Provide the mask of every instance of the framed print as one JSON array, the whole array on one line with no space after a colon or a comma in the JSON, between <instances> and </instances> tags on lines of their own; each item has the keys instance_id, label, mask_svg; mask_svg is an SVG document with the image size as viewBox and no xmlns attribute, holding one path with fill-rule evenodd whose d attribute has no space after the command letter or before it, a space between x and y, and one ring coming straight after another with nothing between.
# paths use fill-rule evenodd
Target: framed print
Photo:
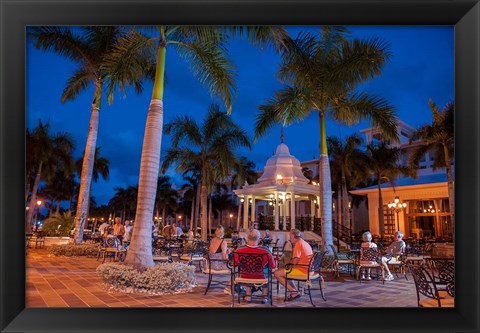
<instances>
[{"instance_id":1,"label":"framed print","mask_svg":"<svg viewBox=\"0 0 480 333\"><path fill-rule=\"evenodd\" d=\"M411 1L382 2L341 0L335 2L318 0L296 1L227 1L133 1L129 0L75 1L35 1L29 2L0 0L2 18L0 42L1 53L0 174L0 252L1 258L0 327L2 332L88 331L233 332L305 332L309 331L338 332L405 331L478 332L478 293L479 190L480 66L480 4L476 1ZM421 86L427 91L439 81L446 82L443 91L450 91L455 109L455 195L455 220L447 214L448 200L441 200L434 196L433 189L426 190L432 198L407 197L407 191L397 200L395 189L405 185L385 186L383 206L371 200L365 211L370 220L378 219L378 212L386 206L388 220L375 229L371 224L357 229L394 237L396 230L405 229L405 237L414 238L433 236L446 239L454 235L456 297L454 308L424 309L415 306L395 307L383 306L361 307L353 289L345 306L291 307L233 307L208 302L208 296L200 297L190 306L159 306L138 302L138 306L122 307L122 302L112 298L117 307L108 307L107 301L89 304L75 298L63 308L61 292L57 290L60 303L32 302L27 279L25 235L25 207L26 131L34 122L28 116L31 100L37 100L42 108L56 108L48 96L61 94L51 73L61 66L59 58L41 57L32 62L26 36L32 26L70 26L80 30L82 26L153 26L160 23L175 26L286 26L290 32L321 26L347 26L360 35L370 37L375 28L409 28L412 32L438 29L446 39L437 44L405 40L404 59L417 56L417 48L425 50L425 63L436 63L437 72L429 72L420 66L407 68L405 73L399 68L384 81L385 85L403 84L407 86L417 80L421 73L426 73ZM228 213L220 212L219 219L232 230L253 227L257 223L271 223L273 232L294 227L294 218L287 221L286 214L302 213L301 229L305 230L303 214L312 214L312 231L316 218L321 216L320 198L309 192L308 186L320 186L311 179L283 194L264 192L265 206L255 205L254 184L247 183L233 191L244 201ZM271 166L279 155L294 155L295 148L286 144L295 141L299 147L307 133L279 126L274 148L265 148L264 162L257 162L257 167ZM184 99L209 100L208 91L198 92L184 81L169 76L165 84L191 91L193 96ZM113 117L103 123L110 139L141 145L143 138L117 135ZM187 230L191 212L171 215L172 223ZM400 290L386 280L380 289L387 301ZM117 150L118 163L128 163L129 147L119 145L109 150ZM370 195L377 200L375 187L370 184L351 192L360 195ZM288 179L277 170L271 174L279 189L288 185ZM279 88L277 73L271 72L271 94L258 103L272 97ZM75 131L67 125L68 118L48 119L59 124L55 130ZM34 205L30 219L35 219L33 226L37 232L41 205ZM113 179L133 179L128 186L138 180L117 170L110 174ZM120 112L114 116L123 119L134 132L135 122ZM253 95L259 88L253 79L244 89ZM32 84L28 66L35 66L36 85ZM394 100L410 102L410 97L397 95ZM155 217L165 225L167 218L158 212ZM184 57L193 64L197 59L185 52ZM373 129L362 131L368 137L377 135ZM311 203L294 204L296 196ZM190 107L179 103L172 106L180 110ZM258 183L270 173L265 167ZM198 227L199 237L206 235L205 228ZM327 304L329 296L327 280L324 291ZM259 74L251 72L251 77L261 81ZM99 200L108 201L111 197L98 195ZM434 156L424 162L434 166ZM139 100L137 108L149 108ZM439 59L450 52L444 64ZM51 272L40 265L35 270ZM259 59L259 66L272 66L264 62ZM343 292L339 289L333 295L334 299ZM429 215L423 209L433 209L437 209ZM115 256L124 249L116 246ZM318 160L320 154L315 150L313 158ZM337 249L341 248L337 229ZM301 299L309 304L308 297L304 294ZM76 143L81 147L87 136ZM442 109L448 97L437 106ZM412 109L410 119L418 117ZM174 70L187 71L179 65ZM427 206L413 209L420 203ZM296 301L293 293L288 300ZM71 94L77 96L81 88ZM393 206L402 201L404 206ZM121 217L127 220L127 211ZM366 303L369 297L362 294ZM141 120L145 124L146 113Z\"/></svg>"}]
</instances>

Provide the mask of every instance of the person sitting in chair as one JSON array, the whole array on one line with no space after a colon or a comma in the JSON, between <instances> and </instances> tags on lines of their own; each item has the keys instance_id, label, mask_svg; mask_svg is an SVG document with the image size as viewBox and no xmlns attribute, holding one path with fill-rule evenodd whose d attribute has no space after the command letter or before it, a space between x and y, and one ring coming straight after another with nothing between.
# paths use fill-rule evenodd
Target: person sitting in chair
<instances>
[{"instance_id":1,"label":"person sitting in chair","mask_svg":"<svg viewBox=\"0 0 480 333\"><path fill-rule=\"evenodd\" d=\"M387 273L385 280L388 281L394 280L394 278L390 271L388 267L388 263L398 263L398 257L404 253L406 246L405 242L403 240L403 234L400 230L395 233L395 239L390 245L385 252L381 259L381 263L384 267L384 268Z\"/></svg>"},{"instance_id":2,"label":"person sitting in chair","mask_svg":"<svg viewBox=\"0 0 480 333\"><path fill-rule=\"evenodd\" d=\"M258 245L260 240L261 235L259 231L253 228L248 230L246 237L247 242L246 246L238 247L234 252L234 265L239 262L239 258L238 254L267 254L268 260L268 264L271 269L275 269L275 261L271 252L266 248ZM262 289L262 303L267 305L268 301L267 294L268 290L265 286ZM265 278L265 274L251 275L245 276L242 273L240 277L244 278L261 279ZM247 303L251 303L252 287L246 289L246 294L244 299ZM265 260L264 264L264 268L267 264Z\"/></svg>"},{"instance_id":3,"label":"person sitting in chair","mask_svg":"<svg viewBox=\"0 0 480 333\"><path fill-rule=\"evenodd\" d=\"M303 275L307 276L309 273L307 268L313 255L313 251L309 243L302 239L302 234L300 230L296 229L292 229L290 232L290 242L294 245L292 257L291 261L286 265L293 265L292 270L288 273L291 275ZM287 286L286 281L286 269L279 269L274 273L275 277L281 285L287 288L290 292L290 294L285 301L291 301L301 297L301 295L295 286L294 282L290 280ZM294 266L296 265L306 265L304 266Z\"/></svg>"},{"instance_id":4,"label":"person sitting in chair","mask_svg":"<svg viewBox=\"0 0 480 333\"><path fill-rule=\"evenodd\" d=\"M372 237L371 232L367 231L362 234L362 238L363 242L361 244L361 249L366 248L377 248L377 245L372 241ZM368 265L372 264L376 264L376 261L371 261L366 258L363 257L363 251L361 251L360 263L363 264L368 264ZM361 280L371 280L370 272L370 268L367 269L367 273L365 276L365 272L362 272Z\"/></svg>"}]
</instances>

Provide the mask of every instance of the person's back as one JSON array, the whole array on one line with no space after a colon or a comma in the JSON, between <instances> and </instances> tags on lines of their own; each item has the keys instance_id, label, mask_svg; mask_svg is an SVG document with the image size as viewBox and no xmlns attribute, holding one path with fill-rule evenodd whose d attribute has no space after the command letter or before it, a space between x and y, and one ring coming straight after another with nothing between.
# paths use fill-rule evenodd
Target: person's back
<instances>
[{"instance_id":1,"label":"person's back","mask_svg":"<svg viewBox=\"0 0 480 333\"><path fill-rule=\"evenodd\" d=\"M234 253L234 261L237 265L239 261L242 254L251 254L266 255L262 259L262 268L257 271L259 272L253 272L245 273L240 277L247 278L251 278L260 279L266 277L262 269L267 266L268 262L270 269L275 269L275 261L271 252L267 248L260 246L251 245L247 244L248 245L237 248Z\"/></svg>"},{"instance_id":2,"label":"person's back","mask_svg":"<svg viewBox=\"0 0 480 333\"><path fill-rule=\"evenodd\" d=\"M375 258L374 258L369 255L372 252L368 251L365 251L365 249L370 248L377 249L377 245L373 242L372 241L372 236L370 232L367 232L363 233L362 238L363 242L361 243L360 262L360 263L365 264L375 264L376 262Z\"/></svg>"}]
</instances>

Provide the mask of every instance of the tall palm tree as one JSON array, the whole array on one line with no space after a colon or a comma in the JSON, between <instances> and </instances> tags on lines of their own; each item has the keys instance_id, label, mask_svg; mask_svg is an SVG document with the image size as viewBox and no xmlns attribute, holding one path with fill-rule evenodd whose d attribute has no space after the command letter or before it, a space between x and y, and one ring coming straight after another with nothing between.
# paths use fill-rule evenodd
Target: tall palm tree
<instances>
[{"instance_id":1,"label":"tall palm tree","mask_svg":"<svg viewBox=\"0 0 480 333\"><path fill-rule=\"evenodd\" d=\"M109 169L110 161L100 155L101 147L96 147L95 150L93 167L92 172L92 178L93 182L97 183L100 176L106 181L109 177ZM76 171L80 178L81 178L83 162L84 157L80 157L75 163ZM87 208L87 219L89 215L90 205ZM91 186L90 188L89 198L91 195Z\"/></svg>"},{"instance_id":2,"label":"tall palm tree","mask_svg":"<svg viewBox=\"0 0 480 333\"><path fill-rule=\"evenodd\" d=\"M452 164L454 160L454 106L453 102L447 103L442 110L439 110L436 104L431 100L429 100L429 105L432 113L433 121L431 125L426 124L413 132L409 142L419 142L419 144L414 150L410 158L410 163L417 166L422 157L428 152L432 152L434 160L433 167L434 170L441 167L445 167L448 183L449 207L453 226L455 216L454 211L455 207L454 202L454 184L452 168Z\"/></svg>"},{"instance_id":3,"label":"tall palm tree","mask_svg":"<svg viewBox=\"0 0 480 333\"><path fill-rule=\"evenodd\" d=\"M165 225L165 220L167 211L176 211L178 206L178 202L179 196L176 190L172 188L172 183L170 177L166 176L159 176L157 183L157 190L155 200L155 209L162 212L162 221Z\"/></svg>"},{"instance_id":4,"label":"tall palm tree","mask_svg":"<svg viewBox=\"0 0 480 333\"><path fill-rule=\"evenodd\" d=\"M118 68L117 64L121 62L127 64L131 61L130 56L150 50L154 52L156 56L155 62L156 66L154 84L146 122L140 167L139 184L139 193L137 213L132 240L126 259L126 263L138 268L153 266L153 258L151 252L151 240L150 220L153 213L156 179L159 173L160 154L163 120L163 99L164 91L167 48L177 51L178 55L184 59L190 64L193 74L202 84L206 86L210 93L220 98L230 112L235 91L234 76L234 68L226 56L225 43L228 37L227 29L245 35L248 40L263 47L272 44L280 48L284 39L288 38L288 34L285 29L276 26L256 27L233 27L181 26L156 26L157 36L152 37L133 31L129 34L111 55L111 68Z\"/></svg>"},{"instance_id":5,"label":"tall palm tree","mask_svg":"<svg viewBox=\"0 0 480 333\"><path fill-rule=\"evenodd\" d=\"M127 214L130 216L130 213L134 210L136 205L137 191L137 186L128 186L127 188L123 188L119 187L114 188L115 193L113 197L109 201L108 205L112 207L116 211L119 209L122 221L126 220Z\"/></svg>"},{"instance_id":6,"label":"tall palm tree","mask_svg":"<svg viewBox=\"0 0 480 333\"><path fill-rule=\"evenodd\" d=\"M255 133L257 138L262 135L275 124L279 123L284 126L304 119L313 112L318 113L320 133L320 153L319 166L322 230L323 248L327 250L333 245L332 226L332 201L330 169L326 137L326 118L329 117L340 124L351 125L363 119L370 119L373 123L383 129L387 136L398 139L394 110L384 98L356 92L357 85L379 75L390 55L388 45L376 38L364 40L356 39L348 40L346 28L323 26L318 37L311 34L300 34L297 39L287 46L287 51L283 51L279 74L279 78L286 86L276 93L275 97L260 107L261 111L257 117Z\"/></svg>"},{"instance_id":7,"label":"tall palm tree","mask_svg":"<svg viewBox=\"0 0 480 333\"><path fill-rule=\"evenodd\" d=\"M249 184L253 184L258 180L259 176L255 169L255 163L247 158L242 156L234 166L234 168L231 182L232 184L232 189L237 189L245 184L246 181ZM236 231L240 230L240 226L241 206L239 201L237 201L237 216Z\"/></svg>"},{"instance_id":8,"label":"tall palm tree","mask_svg":"<svg viewBox=\"0 0 480 333\"><path fill-rule=\"evenodd\" d=\"M51 180L47 182L46 186L44 187L43 191L52 197L53 200L56 204L55 212L58 214L60 211L60 202L68 200L74 195L77 183L74 177L65 177L65 173L61 171L57 171Z\"/></svg>"},{"instance_id":9,"label":"tall palm tree","mask_svg":"<svg viewBox=\"0 0 480 333\"><path fill-rule=\"evenodd\" d=\"M338 173L339 186L341 190L337 195L340 199L342 205L336 207L339 211L341 207L342 225L351 228L350 221L350 214L348 204L348 190L347 185L354 185L358 180L362 179L361 175L366 175L367 159L365 153L358 148L362 145L362 138L356 133L342 141L338 138L334 136L327 137L327 142L328 150L330 153L330 163L334 172Z\"/></svg>"},{"instance_id":10,"label":"tall palm tree","mask_svg":"<svg viewBox=\"0 0 480 333\"><path fill-rule=\"evenodd\" d=\"M163 170L176 163L176 170L182 172L190 169L192 165L200 165L202 178L201 185L201 234L202 240L207 241L207 196L210 192L215 182L228 177L236 162L235 152L236 148L242 146L252 148L245 131L239 128L226 113L221 111L218 105L213 104L209 107L208 114L200 127L190 116L177 117L170 123L165 126L165 134L172 134L172 147L167 150L162 166Z\"/></svg>"},{"instance_id":11,"label":"tall palm tree","mask_svg":"<svg viewBox=\"0 0 480 333\"><path fill-rule=\"evenodd\" d=\"M400 164L400 158L402 154L402 149L395 147L390 147L386 141L377 142L372 142L367 145L368 165L370 172L374 179L374 181L377 185L379 193L378 202L378 218L381 237L384 237L385 231L383 205L383 201L381 187L382 183L389 182L394 186L394 182L397 177L401 175L416 177L416 170L417 169Z\"/></svg>"},{"instance_id":12,"label":"tall palm tree","mask_svg":"<svg viewBox=\"0 0 480 333\"><path fill-rule=\"evenodd\" d=\"M75 243L80 244L83 240L83 231L87 213L98 131L100 110L103 95L105 94L109 103L113 102L114 92L118 89L124 93L127 87L132 86L139 93L143 90L142 82L148 74L152 74L152 67L149 56L145 54L135 54L131 56L133 61L123 65L120 70L118 65L114 72L111 67L105 67L105 57L110 53L117 42L128 31L122 26L100 26L70 27L40 26L29 29L29 36L33 38L37 48L47 51L53 51L69 59L78 65L72 76L68 79L61 98L62 103L75 98L90 86L94 87L89 128L84 154L75 221L76 225Z\"/></svg>"},{"instance_id":13,"label":"tall palm tree","mask_svg":"<svg viewBox=\"0 0 480 333\"><path fill-rule=\"evenodd\" d=\"M73 140L69 134L65 133L61 133L51 134L49 124L43 124L39 119L39 125L30 132L30 136L27 142L27 150L30 154L26 157L27 165L31 167L30 173L36 174L31 192L26 224L27 231L31 231L34 211L37 199L37 192L41 179L48 181L52 178L58 169L66 176L70 175L73 169L72 152L74 148Z\"/></svg>"},{"instance_id":14,"label":"tall palm tree","mask_svg":"<svg viewBox=\"0 0 480 333\"><path fill-rule=\"evenodd\" d=\"M196 220L197 215L198 217L198 211L197 204L200 199L200 189L199 182L200 184L201 175L197 175L194 173L187 172L189 173L183 174L183 179L187 182L182 185L182 189L186 190L184 194L184 200L191 201L191 208L190 223L189 230L196 230L197 225Z\"/></svg>"}]
</instances>

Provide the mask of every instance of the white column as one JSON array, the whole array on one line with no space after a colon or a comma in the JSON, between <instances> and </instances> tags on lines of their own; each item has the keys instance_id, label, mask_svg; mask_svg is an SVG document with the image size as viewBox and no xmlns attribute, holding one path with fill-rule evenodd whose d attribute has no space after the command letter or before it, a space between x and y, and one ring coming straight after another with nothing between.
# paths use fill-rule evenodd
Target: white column
<instances>
[{"instance_id":1,"label":"white column","mask_svg":"<svg viewBox=\"0 0 480 333\"><path fill-rule=\"evenodd\" d=\"M316 216L316 206L313 200L310 200L310 214L314 219Z\"/></svg>"},{"instance_id":2,"label":"white column","mask_svg":"<svg viewBox=\"0 0 480 333\"><path fill-rule=\"evenodd\" d=\"M278 191L275 191L275 203L273 209L274 207L274 222L275 224L274 228L275 230L279 230L279 216L278 195Z\"/></svg>"},{"instance_id":3,"label":"white column","mask_svg":"<svg viewBox=\"0 0 480 333\"><path fill-rule=\"evenodd\" d=\"M282 206L283 220L283 230L286 231L287 229L286 212L287 208L286 199L286 193L284 193Z\"/></svg>"},{"instance_id":4,"label":"white column","mask_svg":"<svg viewBox=\"0 0 480 333\"><path fill-rule=\"evenodd\" d=\"M248 204L249 206L248 199L249 201L248 195L244 195L243 210L244 208L243 215L243 227L244 229L248 229Z\"/></svg>"},{"instance_id":5,"label":"white column","mask_svg":"<svg viewBox=\"0 0 480 333\"><path fill-rule=\"evenodd\" d=\"M291 207L290 211L291 227L293 230L295 227L296 209L295 194L293 190L292 189L291 196Z\"/></svg>"},{"instance_id":6,"label":"white column","mask_svg":"<svg viewBox=\"0 0 480 333\"><path fill-rule=\"evenodd\" d=\"M320 209L321 207L320 197L318 195L317 197L317 206L318 204L316 211L317 217L321 217Z\"/></svg>"},{"instance_id":7,"label":"white column","mask_svg":"<svg viewBox=\"0 0 480 333\"><path fill-rule=\"evenodd\" d=\"M251 213L250 221L252 222L254 221L256 220L256 203L255 196L252 196ZM253 227L253 223L252 223L252 227Z\"/></svg>"}]
</instances>

